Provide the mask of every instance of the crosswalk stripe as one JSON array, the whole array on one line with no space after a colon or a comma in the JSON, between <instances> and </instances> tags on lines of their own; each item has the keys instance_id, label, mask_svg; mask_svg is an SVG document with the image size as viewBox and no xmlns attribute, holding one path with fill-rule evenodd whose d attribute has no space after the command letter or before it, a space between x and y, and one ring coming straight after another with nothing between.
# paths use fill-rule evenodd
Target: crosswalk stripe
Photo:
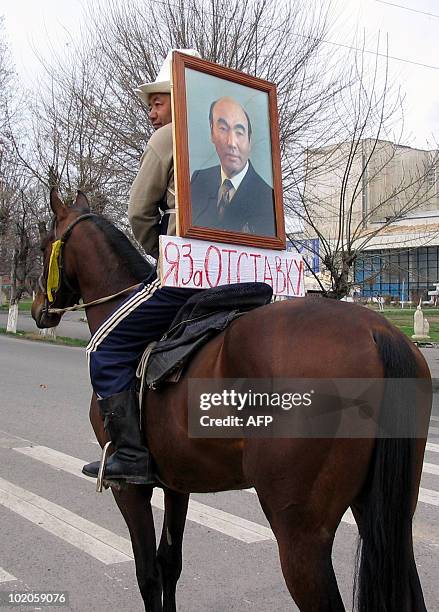
<instances>
[{"instance_id":1,"label":"crosswalk stripe","mask_svg":"<svg viewBox=\"0 0 439 612\"><path fill-rule=\"evenodd\" d=\"M434 464L430 463L424 462L423 467L423 472L430 474L439 475L439 465Z\"/></svg>"},{"instance_id":2,"label":"crosswalk stripe","mask_svg":"<svg viewBox=\"0 0 439 612\"><path fill-rule=\"evenodd\" d=\"M426 450L428 451L435 452L439 452L439 444L435 444L433 443L427 442L426 446Z\"/></svg>"},{"instance_id":3,"label":"crosswalk stripe","mask_svg":"<svg viewBox=\"0 0 439 612\"><path fill-rule=\"evenodd\" d=\"M188 511L188 520L210 528L244 542L249 543L271 540L276 540L270 528L253 522L195 501L191 499ZM14 447L15 451L40 461L55 468L85 479L90 482L94 482L80 472L85 461L44 446ZM439 506L439 492L420 487L419 496L419 501L434 506ZM162 490L155 489L152 499L152 505L162 510L164 509L164 496ZM348 509L342 518L342 522L356 527L356 522L350 509ZM439 467L434 464L425 462L423 468L423 472L438 475ZM123 544L123 550L128 554L124 561L132 557L130 542L121 537ZM427 443L427 450L439 453L439 444ZM425 539L419 531L418 527L415 527L415 537ZM93 526L93 535L95 536L97 526ZM253 489L248 489L252 494L257 492Z\"/></svg>"},{"instance_id":4,"label":"crosswalk stripe","mask_svg":"<svg viewBox=\"0 0 439 612\"><path fill-rule=\"evenodd\" d=\"M272 539L271 529L228 513L224 513L210 506L191 500L188 512L188 519L192 521L219 531L244 542L249 543ZM80 472L85 461L44 446L14 447L15 451L38 460L53 467L90 481L92 480ZM430 489L421 488L419 494L419 501L430 505L439 506L439 493ZM152 499L152 504L159 509L164 509L163 494L160 490L156 490ZM422 472L437 475L439 468L435 464L425 463ZM355 524L354 517L348 512L343 516L342 521L349 524ZM439 451L439 445L433 445L427 442L427 450L436 450L433 446ZM245 489L249 492L256 493L254 489Z\"/></svg>"},{"instance_id":5,"label":"crosswalk stripe","mask_svg":"<svg viewBox=\"0 0 439 612\"><path fill-rule=\"evenodd\" d=\"M223 533L247 543L253 543L270 539L274 540L274 535L270 528L261 525L240 517L198 502L194 500L190 500L187 516L189 520ZM151 503L156 507L164 510L164 498L163 491L155 489Z\"/></svg>"},{"instance_id":6,"label":"crosswalk stripe","mask_svg":"<svg viewBox=\"0 0 439 612\"><path fill-rule=\"evenodd\" d=\"M1 566L0 568L0 583L12 581L18 580L14 576L5 571Z\"/></svg>"},{"instance_id":7,"label":"crosswalk stripe","mask_svg":"<svg viewBox=\"0 0 439 612\"><path fill-rule=\"evenodd\" d=\"M43 446L31 446L27 447L19 447L12 449L19 453L30 457L48 465L60 471L66 472L83 479L90 483L93 482L90 478L82 473L82 468L86 462L51 448Z\"/></svg>"},{"instance_id":8,"label":"crosswalk stripe","mask_svg":"<svg viewBox=\"0 0 439 612\"><path fill-rule=\"evenodd\" d=\"M439 435L439 428L430 426L429 429L429 434Z\"/></svg>"},{"instance_id":9,"label":"crosswalk stripe","mask_svg":"<svg viewBox=\"0 0 439 612\"><path fill-rule=\"evenodd\" d=\"M106 529L99 526L50 501L0 478L0 504L11 510L26 519L67 542L105 564L113 564L131 560L133 556L130 541L115 534Z\"/></svg>"},{"instance_id":10,"label":"crosswalk stripe","mask_svg":"<svg viewBox=\"0 0 439 612\"><path fill-rule=\"evenodd\" d=\"M188 520L210 528L246 543L254 543L274 538L269 528L193 500L190 500L188 512ZM13 450L27 456L40 461L55 468L69 473L78 477L85 478L92 484L96 482L80 473L85 461L44 446L16 447ZM151 500L152 505L162 510L164 509L164 500L163 491L156 489Z\"/></svg>"},{"instance_id":11,"label":"crosswalk stripe","mask_svg":"<svg viewBox=\"0 0 439 612\"><path fill-rule=\"evenodd\" d=\"M421 487L419 490L419 495L418 499L422 502L430 505L439 506L439 494L438 492L433 490L427 489Z\"/></svg>"},{"instance_id":12,"label":"crosswalk stripe","mask_svg":"<svg viewBox=\"0 0 439 612\"><path fill-rule=\"evenodd\" d=\"M431 416L431 418L430 416L431 420L435 421L439 421L439 417L435 416Z\"/></svg>"},{"instance_id":13,"label":"crosswalk stripe","mask_svg":"<svg viewBox=\"0 0 439 612\"><path fill-rule=\"evenodd\" d=\"M348 509L345 513L342 518L342 522L352 525L356 526L356 522L352 512L350 508L348 508Z\"/></svg>"}]
</instances>

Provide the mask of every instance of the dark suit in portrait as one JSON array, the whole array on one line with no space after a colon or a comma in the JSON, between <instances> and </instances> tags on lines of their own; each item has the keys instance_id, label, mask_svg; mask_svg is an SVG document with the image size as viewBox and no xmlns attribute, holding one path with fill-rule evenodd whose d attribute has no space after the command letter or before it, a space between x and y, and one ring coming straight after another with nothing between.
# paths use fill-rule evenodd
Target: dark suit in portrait
<instances>
[{"instance_id":1,"label":"dark suit in portrait","mask_svg":"<svg viewBox=\"0 0 439 612\"><path fill-rule=\"evenodd\" d=\"M193 172L191 180L192 222L194 226L242 232L271 237L276 235L274 200L274 191L256 172L249 161L249 167L238 188L221 216L218 208L219 192L221 184L221 165Z\"/></svg>"}]
</instances>

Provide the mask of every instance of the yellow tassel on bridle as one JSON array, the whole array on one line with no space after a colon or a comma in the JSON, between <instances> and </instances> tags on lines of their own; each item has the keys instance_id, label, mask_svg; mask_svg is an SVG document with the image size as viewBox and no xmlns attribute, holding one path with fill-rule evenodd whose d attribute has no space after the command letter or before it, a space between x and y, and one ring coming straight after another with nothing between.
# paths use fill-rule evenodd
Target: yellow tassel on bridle
<instances>
[{"instance_id":1,"label":"yellow tassel on bridle","mask_svg":"<svg viewBox=\"0 0 439 612\"><path fill-rule=\"evenodd\" d=\"M57 291L59 287L60 280L59 258L63 242L61 239L55 241L52 245L52 249L50 257L48 274L47 279L47 297L50 304L54 301L53 293Z\"/></svg>"}]
</instances>

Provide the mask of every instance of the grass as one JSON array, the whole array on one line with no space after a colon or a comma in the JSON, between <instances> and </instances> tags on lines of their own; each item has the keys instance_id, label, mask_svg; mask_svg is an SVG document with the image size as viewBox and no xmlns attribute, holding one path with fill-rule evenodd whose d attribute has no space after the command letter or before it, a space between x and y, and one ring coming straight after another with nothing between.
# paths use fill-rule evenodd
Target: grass
<instances>
[{"instance_id":1,"label":"grass","mask_svg":"<svg viewBox=\"0 0 439 612\"><path fill-rule=\"evenodd\" d=\"M7 333L5 328L0 327L0 334L4 334L10 337L25 339L33 341L41 342L45 342L58 345L72 346L77 347L86 347L88 343L86 340L70 338L58 336L54 339L34 332L27 332L19 331L15 334L8 332Z\"/></svg>"},{"instance_id":2,"label":"grass","mask_svg":"<svg viewBox=\"0 0 439 612\"><path fill-rule=\"evenodd\" d=\"M393 308L389 307L380 312L386 318L406 335L410 338L414 332L414 314L416 310L414 307L401 309L397 307ZM423 307L423 311L424 317L428 320L430 327L429 334L432 342L439 342L439 309L435 308ZM376 308L373 309L378 311Z\"/></svg>"},{"instance_id":3,"label":"grass","mask_svg":"<svg viewBox=\"0 0 439 612\"><path fill-rule=\"evenodd\" d=\"M27 299L25 300L20 300L19 305L18 303L19 308L19 312L30 312L32 303L32 299ZM9 309L9 303L6 303L0 307L0 311L8 311Z\"/></svg>"}]
</instances>

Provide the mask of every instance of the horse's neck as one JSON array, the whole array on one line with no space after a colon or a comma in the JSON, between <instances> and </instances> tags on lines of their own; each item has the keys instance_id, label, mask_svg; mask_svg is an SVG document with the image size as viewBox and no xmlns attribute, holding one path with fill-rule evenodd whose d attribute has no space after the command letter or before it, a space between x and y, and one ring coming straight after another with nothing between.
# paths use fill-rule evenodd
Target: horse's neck
<instances>
[{"instance_id":1,"label":"horse's neck","mask_svg":"<svg viewBox=\"0 0 439 612\"><path fill-rule=\"evenodd\" d=\"M84 303L115 294L139 282L132 274L128 272L119 255L110 248L101 232L97 231L85 236L78 237L75 251L74 264L77 280L82 298ZM92 335L115 308L125 299L127 295L123 295L105 303L86 308L86 315L90 331Z\"/></svg>"}]
</instances>

